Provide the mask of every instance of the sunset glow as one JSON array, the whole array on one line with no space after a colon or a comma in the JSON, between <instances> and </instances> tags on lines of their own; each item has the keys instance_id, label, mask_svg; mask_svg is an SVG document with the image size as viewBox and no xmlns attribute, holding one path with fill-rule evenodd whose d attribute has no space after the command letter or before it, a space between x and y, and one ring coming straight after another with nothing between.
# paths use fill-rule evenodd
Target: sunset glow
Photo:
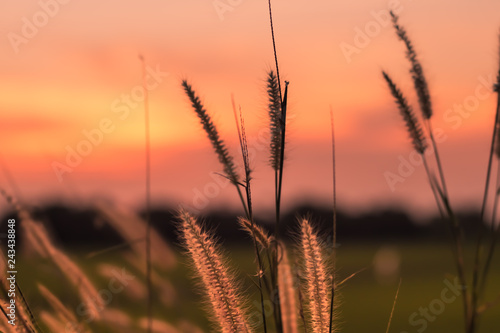
<instances>
[{"instance_id":1,"label":"sunset glow","mask_svg":"<svg viewBox=\"0 0 500 333\"><path fill-rule=\"evenodd\" d=\"M200 95L239 164L238 142L231 105L231 93L243 110L250 146L255 150L253 187L257 209L267 209L272 188L268 185L274 175L267 164L268 144L265 85L266 72L274 67L266 1L232 1L238 4L226 10L217 9L212 1L148 1L144 2L104 1L53 1L58 4L50 13L36 1L13 1L0 12L3 37L0 41L0 138L2 159L26 200L38 202L51 198L84 198L107 197L140 207L144 196L144 108L139 90L141 86L141 65L137 54L144 55L149 68L151 128L153 200L158 203L184 204L191 207L208 184L214 183L221 188L209 201L216 206L237 200L232 190L213 174L222 171L180 85L181 79L188 79ZM411 146L400 117L381 75L381 69L388 71L418 110L403 45L396 37L387 16L388 5L393 2L419 53L430 87L436 114L433 126L442 130L441 154L454 201L474 208L478 207L484 179L496 99L492 89L498 67L498 36L500 3L461 1L318 1L313 3L280 0L274 2L276 38L282 78L289 80L289 132L285 173L284 204L289 206L303 199L329 202L331 195L330 105L334 111L337 144L339 204L351 210L364 210L376 204L407 207L432 213L436 212L423 168L419 167L391 189L385 173L398 173L402 160L409 161ZM13 191L5 173L0 176L4 188Z\"/></svg>"}]
</instances>

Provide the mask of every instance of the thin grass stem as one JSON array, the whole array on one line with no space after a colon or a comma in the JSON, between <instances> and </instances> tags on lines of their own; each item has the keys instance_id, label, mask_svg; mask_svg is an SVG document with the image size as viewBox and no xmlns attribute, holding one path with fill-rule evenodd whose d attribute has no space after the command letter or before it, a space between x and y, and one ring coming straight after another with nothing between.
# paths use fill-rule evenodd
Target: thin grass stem
<instances>
[{"instance_id":1,"label":"thin grass stem","mask_svg":"<svg viewBox=\"0 0 500 333\"><path fill-rule=\"evenodd\" d=\"M240 121L238 121L234 97L232 94L231 98L234 116L238 134L245 170L245 186L248 210L244 206L247 217L251 224L252 228L251 232L256 256L258 264L258 290L259 288L261 307L264 333L267 333L266 313L264 304L263 285L263 267L259 249L258 250L257 238L255 231L252 211L250 183L251 182L248 152L244 123L242 112L240 106Z\"/></svg>"},{"instance_id":2,"label":"thin grass stem","mask_svg":"<svg viewBox=\"0 0 500 333\"><path fill-rule=\"evenodd\" d=\"M330 312L329 333L332 333L333 327L334 308L335 302L336 265L336 256L337 234L337 219L336 196L336 153L334 124L333 109L330 105L331 132L332 148L332 163L333 185L333 222L332 231L333 235L332 246L332 286L331 295Z\"/></svg>"},{"instance_id":3,"label":"thin grass stem","mask_svg":"<svg viewBox=\"0 0 500 333\"><path fill-rule=\"evenodd\" d=\"M476 246L473 275L472 289L473 293L472 301L472 305L474 313L468 332L474 332L475 326L475 319L477 312L477 305L479 297L479 293L482 288L479 284L480 274L481 254L484 248L483 241L484 235L484 231L481 230L478 236ZM489 153L485 187L481 209L479 223L483 225L488 198L491 174L493 157L495 148L495 141L497 137L500 123L500 93L497 99L497 104L491 144ZM489 269L490 263L486 262L483 271L483 276ZM487 278L483 277L484 281Z\"/></svg>"},{"instance_id":4,"label":"thin grass stem","mask_svg":"<svg viewBox=\"0 0 500 333\"><path fill-rule=\"evenodd\" d=\"M151 274L151 221L150 217L151 203L151 174L150 141L149 109L149 99L147 85L146 63L143 56L139 54L139 58L142 64L142 82L144 94L144 104L145 126L145 183L146 207L146 234L145 238L146 254L146 269L147 291L148 292L147 299L147 332L151 333L152 331L153 296L153 292Z\"/></svg>"},{"instance_id":5,"label":"thin grass stem","mask_svg":"<svg viewBox=\"0 0 500 333\"><path fill-rule=\"evenodd\" d=\"M424 119L424 122L428 131L433 150L437 165L440 178L441 184L443 191L447 198L449 198L449 196L446 183L442 165L440 156L436 142L434 137L432 123L430 118L428 119Z\"/></svg>"},{"instance_id":6,"label":"thin grass stem","mask_svg":"<svg viewBox=\"0 0 500 333\"><path fill-rule=\"evenodd\" d=\"M390 333L389 332L391 325L392 319L394 314L395 308L399 294L400 289L401 285L402 279L400 279L397 290L394 300L387 327L386 332L386 333Z\"/></svg>"},{"instance_id":7,"label":"thin grass stem","mask_svg":"<svg viewBox=\"0 0 500 333\"><path fill-rule=\"evenodd\" d=\"M461 230L458 224L458 221L447 199L441 189L436 184L436 188L447 213L447 218L450 223L450 228L454 244L453 252L455 257L456 266L458 275L462 288L462 293L464 312L465 327L468 327L470 320L471 308L471 304L469 304L469 293L466 288L467 284L465 275L463 247L461 234ZM431 185L436 183L430 170L425 155L422 153L423 163ZM436 202L439 206L439 197L435 195Z\"/></svg>"}]
</instances>

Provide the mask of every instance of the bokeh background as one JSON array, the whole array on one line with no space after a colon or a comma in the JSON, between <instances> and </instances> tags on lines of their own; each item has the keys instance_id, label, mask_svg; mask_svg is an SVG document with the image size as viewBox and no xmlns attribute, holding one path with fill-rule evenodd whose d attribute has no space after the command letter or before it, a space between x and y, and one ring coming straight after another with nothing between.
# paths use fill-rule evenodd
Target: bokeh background
<instances>
[{"instance_id":1,"label":"bokeh background","mask_svg":"<svg viewBox=\"0 0 500 333\"><path fill-rule=\"evenodd\" d=\"M36 208L60 245L91 273L104 259L123 266L124 259L112 252L91 260L89 255L121 242L116 233L102 228L102 218L92 210L96 202L112 202L144 216L145 190L145 145L141 63L138 54L146 59L150 102L153 221L159 232L177 246L170 208L181 205L205 215L207 224L218 231L243 275L255 275L248 239L233 233L235 215L243 213L233 187L219 174L222 169L179 83L187 78L201 97L231 152L240 165L237 133L231 103L231 94L244 115L251 156L254 208L259 219L271 221L274 204L274 174L268 163L268 126L265 81L267 72L275 67L266 0L157 0L135 1L60 0L30 1L3 1L0 12L0 185L29 208ZM340 249L338 267L342 278L368 266L342 288L342 322L343 332L384 331L399 278L404 277L394 321L395 331L416 333L418 326L410 323L410 316L435 300L453 277L454 269L445 226L437 222L437 211L424 169L415 155L398 111L380 72L385 69L401 87L413 105L417 105L403 44L396 38L388 16L388 8L396 11L415 45L429 82L435 113L433 120L452 202L472 230L482 199L497 96L492 91L499 65L500 1L367 0L309 1L275 0L272 7L281 78L290 81L288 102L289 124L282 200L288 221L294 221L297 206L303 214L311 210L328 235L331 217L332 171L330 108L335 118ZM177 293L164 308L155 308L157 316L177 324L185 319L205 329L208 321L203 315L184 264L164 275ZM35 274L24 279L28 295L36 299L38 280L59 291L49 268L27 255L26 259ZM460 331L461 309L458 300L442 311L426 332ZM111 306L139 315L144 308L140 298L119 295ZM484 333L498 330L498 306L485 317ZM498 256L492 270L491 299L500 292ZM107 282L104 274L90 273L98 285ZM8 203L0 201L2 216L12 210ZM473 243L465 245L468 253L473 253ZM94 235L97 227L101 236L88 241Z\"/></svg>"},{"instance_id":2,"label":"bokeh background","mask_svg":"<svg viewBox=\"0 0 500 333\"><path fill-rule=\"evenodd\" d=\"M265 74L274 66L266 3L261 1L61 1L47 20L39 12L45 10L35 0L4 3L0 14L2 38L0 42L0 138L3 162L17 182L23 198L41 202L51 198L82 199L96 196L109 197L138 207L144 203L144 119L142 102L132 99L126 118L120 110L123 95L130 95L141 82L141 65L136 55L143 54L149 66L161 72L160 83L150 92L151 120L153 201L196 204L198 191L212 193L204 187L215 181L213 173L221 170L180 87L180 79L188 78L202 97L229 146L237 153L237 137L231 107L231 93L244 112L250 146L255 146L256 155L253 160L256 209L270 208L272 173L267 165ZM333 108L336 123L339 204L349 210L359 210L379 206L402 206L420 214L434 214L435 208L423 168L419 166L391 189L386 179L386 172L397 174L402 159L409 160L411 148L400 118L380 74L382 69L387 70L402 87L411 101L415 101L403 46L397 39L387 17L388 1L276 1L274 5L276 37L282 77L290 81L290 131L284 187L284 205L290 205L305 198L327 202L331 192L331 166L329 108ZM461 206L478 207L484 182L495 100L492 85L498 65L498 3L487 1L401 1L395 6L416 47L428 78L436 114L433 127L442 129L443 141L440 148L453 202ZM71 172L63 172L61 182L54 170L53 162L65 164L68 149L75 149L85 137L83 132L99 128L101 119L110 119L113 128ZM208 200L211 206L237 202L232 190L224 188Z\"/></svg>"}]
</instances>

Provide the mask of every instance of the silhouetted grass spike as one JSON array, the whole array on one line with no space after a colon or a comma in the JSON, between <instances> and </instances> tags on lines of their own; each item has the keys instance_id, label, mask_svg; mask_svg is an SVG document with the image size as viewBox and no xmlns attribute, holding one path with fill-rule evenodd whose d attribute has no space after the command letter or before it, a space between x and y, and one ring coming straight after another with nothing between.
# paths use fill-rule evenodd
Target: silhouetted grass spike
<instances>
[{"instance_id":1,"label":"silhouetted grass spike","mask_svg":"<svg viewBox=\"0 0 500 333\"><path fill-rule=\"evenodd\" d=\"M281 101L278 81L272 69L268 74L267 84L268 102L269 100L268 108L270 123L270 132L271 136L270 145L270 162L273 169L277 170L280 164L281 146L281 135L282 119Z\"/></svg>"},{"instance_id":2,"label":"silhouetted grass spike","mask_svg":"<svg viewBox=\"0 0 500 333\"><path fill-rule=\"evenodd\" d=\"M427 144L422 130L417 118L414 113L411 107L402 93L385 71L382 72L384 78L387 82L392 94L395 99L401 114L402 115L411 138L415 150L421 154L423 154L427 147Z\"/></svg>"},{"instance_id":3,"label":"silhouetted grass spike","mask_svg":"<svg viewBox=\"0 0 500 333\"><path fill-rule=\"evenodd\" d=\"M239 183L239 179L233 160L232 155L231 157L223 141L220 137L218 131L206 110L190 84L186 80L182 80L182 85L192 104L194 110L198 116L209 139L220 161L224 167L224 171L231 182L236 185Z\"/></svg>"},{"instance_id":4,"label":"silhouetted grass spike","mask_svg":"<svg viewBox=\"0 0 500 333\"><path fill-rule=\"evenodd\" d=\"M424 75L422 67L419 61L418 61L416 52L409 38L405 29L398 23L399 17L391 11L390 13L392 18L393 25L396 30L397 35L404 43L407 49L406 55L411 64L412 67L410 71L418 98L419 103L424 119L430 119L433 113L431 99L427 82Z\"/></svg>"}]
</instances>

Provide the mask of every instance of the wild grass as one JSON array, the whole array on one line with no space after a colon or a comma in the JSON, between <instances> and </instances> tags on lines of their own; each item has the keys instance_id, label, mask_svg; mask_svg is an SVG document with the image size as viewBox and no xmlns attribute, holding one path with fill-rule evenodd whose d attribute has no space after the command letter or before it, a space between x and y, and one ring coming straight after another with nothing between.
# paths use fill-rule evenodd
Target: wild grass
<instances>
[{"instance_id":1,"label":"wild grass","mask_svg":"<svg viewBox=\"0 0 500 333\"><path fill-rule=\"evenodd\" d=\"M191 103L194 112L200 119L203 127L222 165L225 175L236 188L244 209L245 217L239 217L240 227L248 233L254 243L257 266L255 275L258 279L257 286L261 302L261 315L260 326L251 329L266 331L272 328L277 332L298 332L303 324L302 329L313 332L336 332L334 318L338 315L332 310L336 305L333 300L334 287L333 277L326 253L332 252L322 242L308 220L302 220L301 225L299 248L296 258L302 258L300 264L292 265L288 258L287 245L280 240L280 217L281 193L284 165L286 133L286 102L288 91L288 81L285 87L285 92L281 95L279 80L272 70L268 74L267 82L269 123L271 136L270 141L270 165L275 175L275 197L276 219L275 233L271 235L264 228L255 223L252 212L250 165L248 158L245 130L241 109L239 120L233 97L233 107L246 174L242 177L236 173L233 157L229 155L228 150L216 127L193 88L187 81L183 81L182 85ZM245 302L232 300L237 293L234 279L228 278L228 268L220 258L220 250L214 239L208 234L204 233L195 219L185 211L181 211L179 229L182 235L183 245L194 263L196 274L201 277L203 292L209 295L211 313L215 313L216 323L223 332L236 332L235 325L250 330L243 322L243 310L231 314L225 305L235 301L233 308L238 309ZM299 284L295 272L299 272L304 282ZM271 312L263 304L268 302L272 304ZM225 297L226 301L218 300L214 295ZM221 289L230 294L224 296ZM301 293L296 292L300 284ZM304 319L300 325L299 316ZM222 313L217 313L216 309L221 309ZM226 288L220 287L223 282ZM270 318L274 319L271 326ZM219 278L215 273L221 274Z\"/></svg>"},{"instance_id":2,"label":"wild grass","mask_svg":"<svg viewBox=\"0 0 500 333\"><path fill-rule=\"evenodd\" d=\"M256 270L257 286L261 302L261 325L255 329L265 332L272 327L277 332L298 332L301 324L303 330L314 332L336 332L334 318L338 317L334 310L336 306L334 299L335 287L332 270L326 254L336 251L325 246L307 219L301 220L300 244L296 259L301 258L300 264L292 265L288 260L287 245L280 240L280 220L281 192L284 167L286 132L286 103L288 91L288 82L286 82L284 93L281 93L278 75L272 69L267 76L268 109L270 133L270 165L275 175L274 179L276 222L274 235L270 235L263 227L256 224L252 213L250 165L248 155L244 123L241 111L238 119L235 103L233 97L233 107L245 170L244 178L237 174L234 161L210 116L192 87L187 81L182 81L182 85L191 103L194 112L200 119L204 130L222 165L225 175L237 189L246 216L239 218L240 227L248 233L254 243L257 265ZM194 218L181 210L181 223L179 227L183 240L183 245L194 263L196 274L202 277L203 285L201 289L208 293L212 310L224 308L219 300L215 299L213 295L223 296L220 291L221 287L214 282L222 283L226 278L217 278L214 272L227 276L227 267L219 258L220 250L210 235L204 234ZM217 325L221 330L229 332L232 324L247 328L235 315L227 311L215 315ZM271 302L273 311L265 310L264 302ZM304 282L299 284L294 272L298 272ZM232 286L224 289L232 295L236 293ZM232 285L234 280L230 279L227 285ZM332 146L334 144L332 123ZM302 325L298 319L300 315L302 319ZM270 316L273 320L272 326L269 320ZM211 259L210 254L217 256ZM205 248L210 250L198 251ZM227 318L232 318L228 323Z\"/></svg>"},{"instance_id":3,"label":"wild grass","mask_svg":"<svg viewBox=\"0 0 500 333\"><path fill-rule=\"evenodd\" d=\"M184 211L180 211L179 216L181 223L180 227L181 237L199 275L202 282L202 288L205 292L209 300L211 310L215 316L213 321L220 331L225 333L236 332L248 333L253 332L244 307L242 293L238 286L234 277L229 270L227 265L224 261L223 256L219 247L216 243L212 235L203 230L196 220L188 213Z\"/></svg>"},{"instance_id":4,"label":"wild grass","mask_svg":"<svg viewBox=\"0 0 500 333\"><path fill-rule=\"evenodd\" d=\"M50 287L35 280L39 294L36 308L32 309L30 304L34 295L32 291L28 300L23 293L23 285L16 282L16 305L17 323L15 327L7 323L8 304L2 302L9 299L7 295L9 287L6 275L0 278L0 295L1 303L0 330L7 332L27 332L31 333L52 332L72 332L76 333L99 332L116 332L135 333L151 329L155 332L182 332L176 325L154 317L149 327L150 318L147 314L139 320L132 314L112 307L109 303L116 298L122 298L147 303L148 299L146 287L147 279L144 267L145 258L145 248L137 245L136 235L132 230L145 231L148 223L131 213L112 208L108 205L101 204L100 209L104 219L109 221L124 238L131 248L127 249L120 248L120 253L125 263L129 260L130 265L122 266L107 264L100 264L95 271L85 269L68 255L67 250L59 246L42 222L32 217L31 213L2 189L2 194L17 211L19 232L28 241L26 250L35 256L35 261L38 266L33 271L41 267L50 272ZM174 287L165 277L165 272L175 267L176 259L172 251L153 228L151 234L151 282L155 292L155 300L161 304L163 309L175 307L176 297ZM128 275L135 271L131 280L121 285L116 276L126 270ZM98 288L95 279L99 272L103 274L106 289ZM196 326L183 322L183 326L189 328L188 332L200 332ZM108 250L92 255L92 261L109 252ZM43 300L44 307L40 308L40 299ZM2 252L0 263L4 265ZM109 281L114 281L110 288Z\"/></svg>"},{"instance_id":5,"label":"wild grass","mask_svg":"<svg viewBox=\"0 0 500 333\"><path fill-rule=\"evenodd\" d=\"M439 152L433 133L432 120L434 113L428 86L423 70L414 47L405 29L399 22L399 17L391 11L392 22L398 38L404 43L406 50L406 57L410 63L410 73L418 100L422 118L425 124L426 133L424 133L415 114L401 91L385 71L381 72L388 85L402 116L416 152L421 155L433 194L442 219L448 223L452 235L454 259L462 290L464 329L466 333L473 333L477 331L479 318L488 307L482 298L498 236L498 227L496 227L496 214L500 190L497 182L493 207L493 214L490 223L490 237L486 259L483 261L485 243L482 225L486 222L485 217L486 207L488 200L492 164L500 122L499 116L500 96L498 98L496 114L493 123L493 132L487 168L484 194L481 209L480 217L477 223L479 234L473 262L471 266L466 265L464 249L465 235L464 227L458 219L450 202L443 169ZM427 136L430 140L437 168L438 179L427 163L426 145ZM500 83L500 65L497 82L493 88L498 94L498 87ZM467 279L468 272L467 268L471 268L472 280Z\"/></svg>"},{"instance_id":6,"label":"wild grass","mask_svg":"<svg viewBox=\"0 0 500 333\"><path fill-rule=\"evenodd\" d=\"M306 308L310 317L310 328L313 333L324 333L330 331L330 304L331 272L329 272L327 261L321 242L317 234L313 229L308 220L304 218L300 222L300 248L299 253L303 260L303 288L307 306Z\"/></svg>"},{"instance_id":7,"label":"wild grass","mask_svg":"<svg viewBox=\"0 0 500 333\"><path fill-rule=\"evenodd\" d=\"M148 333L152 333L153 317L152 319L153 307L153 292L151 274L152 269L151 266L151 223L150 219L151 201L151 163L150 134L149 111L149 96L147 86L146 62L143 56L139 54L139 58L142 64L142 86L144 93L145 137L145 184L146 220L145 246L146 250L146 275L148 295L147 298L147 314L148 318L147 329Z\"/></svg>"},{"instance_id":8,"label":"wild grass","mask_svg":"<svg viewBox=\"0 0 500 333\"><path fill-rule=\"evenodd\" d=\"M283 235L293 230L293 226L282 225L282 192L286 155L288 82L281 83L271 4L268 0L269 15L275 67L267 73L266 83L270 137L269 146L269 166L274 175L274 214L275 224L273 234L255 220L252 196L252 164L250 160L243 111L232 98L233 110L244 167L242 175L237 169L235 161L210 115L192 85L184 79L181 84L223 169L223 174L236 189L244 211L235 224L246 232L252 241L255 259L252 276L247 279L254 284L250 290L259 296L260 310L255 316L248 306L254 295L246 289L238 271L233 269L219 240L192 214L184 210L178 212L178 227L183 248L199 281L197 290L204 296L208 314L215 331L226 333L249 333L266 332L288 333L309 332L314 333L339 332L341 319L338 289L357 273L337 283L336 155L333 115L331 110L333 191L332 243L328 245L310 217L297 217L295 244L285 242ZM5 277L0 278L0 332L140 332L202 332L199 328L184 319L170 323L156 317L159 307L171 309L180 301L176 288L164 275L176 266L176 257L171 248L152 227L150 217L151 193L149 103L145 81L145 60L141 56L145 97L145 185L146 218L142 219L132 212L102 203L95 204L100 217L124 239L123 244L90 253L85 259L95 258L114 251L126 249L122 258L128 265L122 266L101 262L93 272L107 280L112 280L116 272L126 267L135 273L125 292L128 298L146 306L144 313L134 315L106 304L92 274L83 269L51 235L43 222L34 218L32 212L2 190L3 195L16 211L30 250L43 264L48 264L64 292L36 282L45 307L34 312L22 291L24 287L16 283L19 325L15 328L8 324L6 296L10 287ZM392 22L398 38L403 42L410 66L409 71L418 100L420 115L415 112L402 91L386 71L381 72L402 117L415 151L420 154L441 216L451 229L455 267L462 287L464 327L466 333L477 333L479 319L496 301L486 300L484 295L500 230L497 226L497 214L500 189L500 98L498 99L479 226L486 221L490 223L489 233L479 235L472 265L466 265L464 228L451 206L440 155L433 133L432 121L435 116L429 86L415 48L406 30L399 22L399 17L391 12ZM486 212L494 158L499 163L491 219L486 219ZM386 331L390 331L401 286L401 279L392 306ZM494 91L500 94L500 69ZM436 168L432 170L427 158L433 158ZM0 259L0 270L6 271L5 263Z\"/></svg>"}]
</instances>

